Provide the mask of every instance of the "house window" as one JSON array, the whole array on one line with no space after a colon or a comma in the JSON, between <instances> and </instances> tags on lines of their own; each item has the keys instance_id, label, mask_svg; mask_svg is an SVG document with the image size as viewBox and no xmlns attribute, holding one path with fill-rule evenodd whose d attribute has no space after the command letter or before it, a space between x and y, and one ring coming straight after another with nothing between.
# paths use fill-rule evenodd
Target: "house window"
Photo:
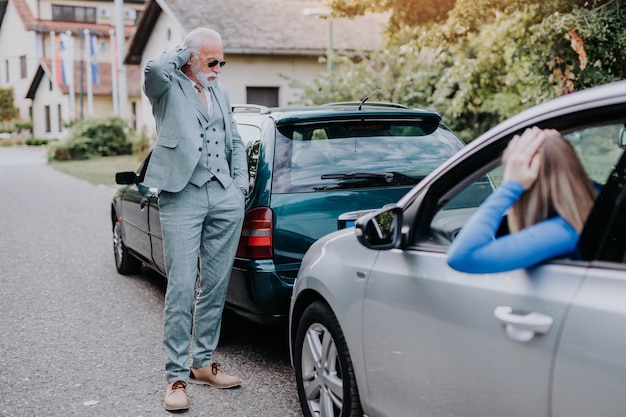
<instances>
[{"instance_id":1,"label":"house window","mask_svg":"<svg viewBox=\"0 0 626 417\"><path fill-rule=\"evenodd\" d=\"M137 104L134 100L132 103L131 101L131 111L132 125L134 130L136 131L137 129Z\"/></svg>"},{"instance_id":2,"label":"house window","mask_svg":"<svg viewBox=\"0 0 626 417\"><path fill-rule=\"evenodd\" d=\"M48 105L44 106L45 122L45 131L46 133L50 133L51 131L51 120L50 107L51 106Z\"/></svg>"},{"instance_id":3,"label":"house window","mask_svg":"<svg viewBox=\"0 0 626 417\"><path fill-rule=\"evenodd\" d=\"M5 61L5 76L6 80L4 80L8 83L10 81L9 72L9 63L8 59L6 60Z\"/></svg>"},{"instance_id":4,"label":"house window","mask_svg":"<svg viewBox=\"0 0 626 417\"><path fill-rule=\"evenodd\" d=\"M59 103L58 106L57 110L58 124L58 130L60 133L63 129L62 111L62 107Z\"/></svg>"},{"instance_id":5,"label":"house window","mask_svg":"<svg viewBox=\"0 0 626 417\"><path fill-rule=\"evenodd\" d=\"M274 107L278 106L278 95L279 87L246 87L247 99L247 103L261 105L270 107Z\"/></svg>"},{"instance_id":6,"label":"house window","mask_svg":"<svg viewBox=\"0 0 626 417\"><path fill-rule=\"evenodd\" d=\"M62 5L52 5L52 15L54 21L77 22L96 23L96 8L90 7L86 7Z\"/></svg>"},{"instance_id":7,"label":"house window","mask_svg":"<svg viewBox=\"0 0 626 417\"><path fill-rule=\"evenodd\" d=\"M20 59L20 77L22 78L26 78L27 76L27 70L26 55L22 55L19 59Z\"/></svg>"}]
</instances>

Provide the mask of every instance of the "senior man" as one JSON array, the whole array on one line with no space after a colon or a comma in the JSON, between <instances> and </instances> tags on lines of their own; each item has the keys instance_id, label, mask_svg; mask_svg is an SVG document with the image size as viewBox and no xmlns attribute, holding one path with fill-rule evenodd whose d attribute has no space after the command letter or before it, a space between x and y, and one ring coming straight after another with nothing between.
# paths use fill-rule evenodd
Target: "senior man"
<instances>
[{"instance_id":1,"label":"senior man","mask_svg":"<svg viewBox=\"0 0 626 417\"><path fill-rule=\"evenodd\" d=\"M144 90L151 103L158 135L143 182L159 189L160 218L168 283L165 298L163 343L166 354L166 378L168 383L164 403L165 410L188 410L189 402L186 387L189 382L224 388L237 387L241 382L240 378L225 374L212 357L219 340L221 320L231 270L240 235L249 180L244 145L234 121L227 90L216 81L225 63L221 37L215 30L197 27L186 36L181 47L164 53L146 64ZM198 267L198 255L200 259L199 294L194 296ZM191 344L191 365L187 362Z\"/></svg>"}]
</instances>

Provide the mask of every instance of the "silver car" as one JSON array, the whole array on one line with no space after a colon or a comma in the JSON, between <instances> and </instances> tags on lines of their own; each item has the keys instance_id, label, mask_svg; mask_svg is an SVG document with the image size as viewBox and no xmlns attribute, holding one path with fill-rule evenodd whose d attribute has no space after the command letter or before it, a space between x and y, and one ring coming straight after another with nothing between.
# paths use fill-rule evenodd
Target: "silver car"
<instances>
[{"instance_id":1,"label":"silver car","mask_svg":"<svg viewBox=\"0 0 626 417\"><path fill-rule=\"evenodd\" d=\"M563 417L626 416L626 158L622 149L626 142L626 80L564 96L522 112L485 133L429 175L397 203L359 218L355 227L336 231L317 241L306 254L294 287L290 309L290 347L302 409L306 417L355 416ZM511 137L532 126L558 129L575 147L590 177L601 190L580 238L577 259L555 259L532 268L492 274L466 274L448 267L446 250L466 220L502 180L501 155Z\"/></svg>"}]
</instances>

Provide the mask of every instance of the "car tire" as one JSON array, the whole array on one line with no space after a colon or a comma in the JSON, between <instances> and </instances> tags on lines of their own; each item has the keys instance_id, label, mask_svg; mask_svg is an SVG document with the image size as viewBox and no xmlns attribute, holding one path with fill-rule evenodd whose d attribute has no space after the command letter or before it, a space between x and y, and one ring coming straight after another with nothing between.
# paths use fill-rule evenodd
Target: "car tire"
<instances>
[{"instance_id":1,"label":"car tire","mask_svg":"<svg viewBox=\"0 0 626 417\"><path fill-rule=\"evenodd\" d=\"M121 275L129 275L139 273L141 270L142 262L131 254L124 243L121 223L115 218L113 226L113 245L116 269Z\"/></svg>"},{"instance_id":2,"label":"car tire","mask_svg":"<svg viewBox=\"0 0 626 417\"><path fill-rule=\"evenodd\" d=\"M344 336L337 319L329 307L321 302L315 302L306 308L298 324L296 336L294 353L298 394L302 410L305 417L354 417L363 415L354 372L350 356Z\"/></svg>"}]
</instances>

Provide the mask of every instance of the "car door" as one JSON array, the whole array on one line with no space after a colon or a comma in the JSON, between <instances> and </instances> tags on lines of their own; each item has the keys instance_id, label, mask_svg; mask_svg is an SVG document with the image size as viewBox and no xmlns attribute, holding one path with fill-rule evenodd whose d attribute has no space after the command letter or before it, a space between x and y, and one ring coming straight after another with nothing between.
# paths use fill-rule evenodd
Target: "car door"
<instances>
[{"instance_id":1,"label":"car door","mask_svg":"<svg viewBox=\"0 0 626 417\"><path fill-rule=\"evenodd\" d=\"M626 397L624 393L626 382L626 270L622 263L612 265L597 265L591 269L567 318L559 346L554 368L554 384L552 398L552 417L582 417L586 416L619 417L624 416L626 408Z\"/></svg>"},{"instance_id":2,"label":"car door","mask_svg":"<svg viewBox=\"0 0 626 417\"><path fill-rule=\"evenodd\" d=\"M138 183L128 185L120 202L121 210L121 215L123 216L124 234L124 239L125 245L146 259L151 259L151 246L149 234L149 225L147 205L148 201L153 193L149 188L138 182ZM145 160L138 172L139 175L145 171L147 164Z\"/></svg>"},{"instance_id":3,"label":"car door","mask_svg":"<svg viewBox=\"0 0 626 417\"><path fill-rule=\"evenodd\" d=\"M548 412L551 363L560 325L585 273L585 263L554 263L527 270L517 270L505 273L472 275L455 271L447 266L445 253L417 246L405 250L381 251L370 274L364 305L363 318L364 351L369 395L374 415L403 416L407 415L480 417L489 416L546 416Z\"/></svg>"},{"instance_id":4,"label":"car door","mask_svg":"<svg viewBox=\"0 0 626 417\"><path fill-rule=\"evenodd\" d=\"M149 232L149 237L151 248L151 253L153 264L160 273L165 274L165 267L162 237L162 232L160 222L160 215L158 203L158 190L152 187L146 197L145 209L149 212L147 213Z\"/></svg>"},{"instance_id":5,"label":"car door","mask_svg":"<svg viewBox=\"0 0 626 417\"><path fill-rule=\"evenodd\" d=\"M161 273L165 274L164 256L163 251L162 235L158 202L158 196L159 190L154 187L149 187L143 184L143 180L152 154L150 153L146 158L140 168L138 174L138 183L136 186L140 195L139 204L139 212L136 211L137 215L141 216L142 227L145 227L145 233L141 237L141 244L147 246L145 258L151 261L151 266Z\"/></svg>"},{"instance_id":6,"label":"car door","mask_svg":"<svg viewBox=\"0 0 626 417\"><path fill-rule=\"evenodd\" d=\"M581 253L595 258L565 321L555 361L552 396L552 417L588 416L593 415L606 417L623 416L626 409L626 397L623 392L626 385L626 266L626 206L624 202L626 195L626 159L624 155L605 186L583 232L579 246Z\"/></svg>"}]
</instances>

